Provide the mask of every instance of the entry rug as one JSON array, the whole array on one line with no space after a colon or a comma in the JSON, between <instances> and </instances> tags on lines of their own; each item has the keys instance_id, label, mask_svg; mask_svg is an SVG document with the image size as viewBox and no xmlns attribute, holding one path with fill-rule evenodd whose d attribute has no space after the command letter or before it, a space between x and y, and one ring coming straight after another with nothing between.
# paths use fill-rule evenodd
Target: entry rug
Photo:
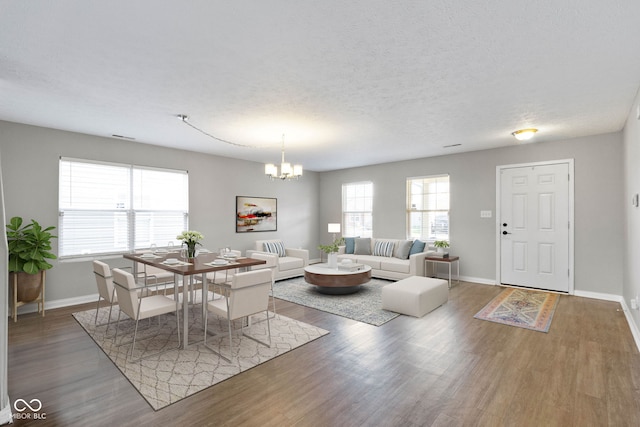
<instances>
[{"instance_id":1,"label":"entry rug","mask_svg":"<svg viewBox=\"0 0 640 427\"><path fill-rule=\"evenodd\" d=\"M548 332L559 298L559 294L513 288L508 288L498 295L473 317L478 319L485 320L547 333Z\"/></svg>"},{"instance_id":2,"label":"entry rug","mask_svg":"<svg viewBox=\"0 0 640 427\"><path fill-rule=\"evenodd\" d=\"M189 342L193 343L186 350L175 349L153 356L159 352L177 347L177 338L175 314L160 316L162 328L158 327L157 318L152 319L151 324L146 320L140 322L133 358L150 355L138 361L127 362L126 356L131 344L117 345L132 342L134 323L131 319L121 320L117 340L114 339L115 323L111 325L106 333L107 326L94 326L95 310L74 313L73 316L122 373L144 398L155 411L243 372L323 336L330 332L302 322L269 312L272 342L270 348L251 339L234 332L233 344L234 354L239 357L240 364L227 362L198 342L203 340L201 304L194 304L189 309L190 325ZM252 324L244 329L246 333L263 341L268 341L266 317L264 313L252 317ZM207 344L217 350L221 344L221 354L229 355L228 336L208 336ZM228 330L227 321L210 314L208 332L223 334ZM99 309L98 324L106 322L109 311L108 307ZM118 307L114 305L112 318L115 322L118 315ZM239 320L233 327L241 327Z\"/></svg>"},{"instance_id":3,"label":"entry rug","mask_svg":"<svg viewBox=\"0 0 640 427\"><path fill-rule=\"evenodd\" d=\"M304 278L300 277L286 280L277 281L274 286L274 297L295 303L372 325L379 326L399 316L399 314L382 309L382 287L393 282L388 280L374 279L360 287L358 292L345 295L328 295L318 292L315 286L307 283Z\"/></svg>"}]
</instances>

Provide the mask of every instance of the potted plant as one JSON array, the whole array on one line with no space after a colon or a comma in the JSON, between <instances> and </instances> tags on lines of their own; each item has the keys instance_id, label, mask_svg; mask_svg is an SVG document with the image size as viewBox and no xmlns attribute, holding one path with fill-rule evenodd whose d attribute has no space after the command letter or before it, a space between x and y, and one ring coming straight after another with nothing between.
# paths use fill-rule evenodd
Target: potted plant
<instances>
[{"instance_id":1,"label":"potted plant","mask_svg":"<svg viewBox=\"0 0 640 427\"><path fill-rule=\"evenodd\" d=\"M17 216L10 219L10 223L6 225L9 257L8 269L10 273L16 275L18 283L17 294L18 301L29 302L36 300L40 295L44 279L44 271L54 267L46 260L58 258L52 252L51 240L58 237L49 233L56 228L52 226L43 229L39 223L32 219L30 223L23 225L23 219Z\"/></svg>"},{"instance_id":2,"label":"potted plant","mask_svg":"<svg viewBox=\"0 0 640 427\"><path fill-rule=\"evenodd\" d=\"M192 231L184 231L175 238L183 242L183 245L186 245L187 249L186 258L194 258L196 255L196 245L201 245L200 241L205 237L199 232L194 230Z\"/></svg>"},{"instance_id":3,"label":"potted plant","mask_svg":"<svg viewBox=\"0 0 640 427\"><path fill-rule=\"evenodd\" d=\"M447 248L450 246L448 241L444 240L436 240L433 245L437 248L437 252L440 253L444 253L446 248Z\"/></svg>"},{"instance_id":4,"label":"potted plant","mask_svg":"<svg viewBox=\"0 0 640 427\"><path fill-rule=\"evenodd\" d=\"M337 255L339 248L345 241L344 237L340 237L339 239L335 239L332 244L326 245L319 245L318 248L322 251L327 254L329 267L332 268L337 268Z\"/></svg>"}]
</instances>

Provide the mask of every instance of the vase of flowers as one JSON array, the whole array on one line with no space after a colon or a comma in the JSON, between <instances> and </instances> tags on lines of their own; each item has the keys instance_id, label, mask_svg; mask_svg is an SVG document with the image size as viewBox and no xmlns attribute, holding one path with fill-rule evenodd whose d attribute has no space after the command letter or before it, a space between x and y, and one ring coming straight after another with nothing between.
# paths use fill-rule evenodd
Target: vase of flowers
<instances>
[{"instance_id":1,"label":"vase of flowers","mask_svg":"<svg viewBox=\"0 0 640 427\"><path fill-rule=\"evenodd\" d=\"M186 246L186 258L194 258L196 255L196 245L201 245L200 241L205 237L199 232L197 231L184 231L176 238L181 241L183 246Z\"/></svg>"},{"instance_id":2,"label":"vase of flowers","mask_svg":"<svg viewBox=\"0 0 640 427\"><path fill-rule=\"evenodd\" d=\"M345 240L342 236L341 238L333 240L335 241L329 245L319 245L318 248L322 251L327 254L329 268L337 268L337 257L340 245L344 244Z\"/></svg>"}]
</instances>

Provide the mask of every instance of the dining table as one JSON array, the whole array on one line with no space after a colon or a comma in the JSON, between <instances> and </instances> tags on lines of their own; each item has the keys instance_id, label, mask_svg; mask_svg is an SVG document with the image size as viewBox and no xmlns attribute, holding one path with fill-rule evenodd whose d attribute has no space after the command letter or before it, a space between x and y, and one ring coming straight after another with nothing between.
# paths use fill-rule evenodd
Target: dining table
<instances>
[{"instance_id":1,"label":"dining table","mask_svg":"<svg viewBox=\"0 0 640 427\"><path fill-rule=\"evenodd\" d=\"M178 287L180 276L182 280L183 344L183 349L188 348L189 318L188 314L189 306L188 299L189 291L194 285L194 277L201 276L203 309L204 311L207 285L207 274L209 273L234 269L245 269L249 267L263 264L267 261L245 257L224 257L217 253L211 252L199 252L195 258L186 258L179 252L142 252L138 253L124 254L123 258L133 261L134 277L138 277L139 264L150 266L170 272L174 274L174 287Z\"/></svg>"}]
</instances>

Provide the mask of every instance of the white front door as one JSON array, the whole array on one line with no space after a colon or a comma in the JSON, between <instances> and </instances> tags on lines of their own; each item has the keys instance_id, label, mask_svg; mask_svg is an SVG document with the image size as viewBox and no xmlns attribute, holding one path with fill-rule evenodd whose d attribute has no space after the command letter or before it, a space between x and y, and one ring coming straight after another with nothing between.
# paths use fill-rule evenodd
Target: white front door
<instances>
[{"instance_id":1,"label":"white front door","mask_svg":"<svg viewBox=\"0 0 640 427\"><path fill-rule=\"evenodd\" d=\"M564 292L569 292L570 274L569 252L570 234L570 172L568 163L558 163L516 167L504 167L500 169L500 216L499 221L500 245L500 283Z\"/></svg>"}]
</instances>

